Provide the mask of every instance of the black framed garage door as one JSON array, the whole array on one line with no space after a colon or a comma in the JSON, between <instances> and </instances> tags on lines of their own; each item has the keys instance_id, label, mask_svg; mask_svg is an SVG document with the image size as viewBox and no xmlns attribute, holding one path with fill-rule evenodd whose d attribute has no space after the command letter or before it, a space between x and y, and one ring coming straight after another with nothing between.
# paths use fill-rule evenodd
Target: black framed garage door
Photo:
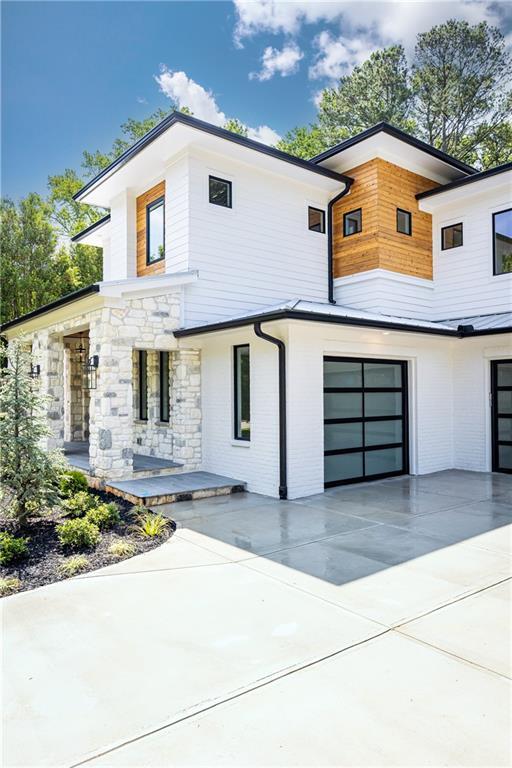
<instances>
[{"instance_id":1,"label":"black framed garage door","mask_svg":"<svg viewBox=\"0 0 512 768\"><path fill-rule=\"evenodd\" d=\"M491 362L492 423L492 469L499 472L512 473L512 360L497 360Z\"/></svg>"},{"instance_id":2,"label":"black framed garage door","mask_svg":"<svg viewBox=\"0 0 512 768\"><path fill-rule=\"evenodd\" d=\"M394 360L328 357L324 358L324 483L328 487L408 473L408 433L407 362Z\"/></svg>"}]
</instances>

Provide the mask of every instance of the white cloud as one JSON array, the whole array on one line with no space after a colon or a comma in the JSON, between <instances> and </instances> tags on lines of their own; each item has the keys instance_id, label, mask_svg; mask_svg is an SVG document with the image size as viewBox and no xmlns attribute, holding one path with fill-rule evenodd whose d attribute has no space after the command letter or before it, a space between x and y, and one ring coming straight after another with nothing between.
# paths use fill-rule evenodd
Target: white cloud
<instances>
[{"instance_id":1,"label":"white cloud","mask_svg":"<svg viewBox=\"0 0 512 768\"><path fill-rule=\"evenodd\" d=\"M302 24L334 19L340 16L342 8L340 2L329 2L315 1L305 2L301 0L291 2L272 0L234 0L237 19L235 30L235 42L241 46L243 38L252 36L261 32L297 34Z\"/></svg>"},{"instance_id":2,"label":"white cloud","mask_svg":"<svg viewBox=\"0 0 512 768\"><path fill-rule=\"evenodd\" d=\"M335 38L329 31L323 31L314 39L314 44L318 51L315 62L309 69L309 79L323 79L336 80L364 61L375 48L374 44L362 36L350 39L342 37Z\"/></svg>"},{"instance_id":3,"label":"white cloud","mask_svg":"<svg viewBox=\"0 0 512 768\"><path fill-rule=\"evenodd\" d=\"M186 72L180 71L172 72L165 65L161 65L160 73L154 77L162 92L180 108L187 107L195 117L218 126L223 126L228 119L226 115L217 104L214 94L187 76ZM266 144L275 144L282 137L266 124L255 128L247 126L249 137Z\"/></svg>"},{"instance_id":4,"label":"white cloud","mask_svg":"<svg viewBox=\"0 0 512 768\"><path fill-rule=\"evenodd\" d=\"M277 49L270 46L266 47L262 56L262 69L259 73L253 72L248 76L252 79L257 79L261 81L265 81L271 79L275 74L279 74L283 77L293 74L297 71L299 62L303 58L303 54L297 44L292 42L284 45L282 50Z\"/></svg>"}]
</instances>

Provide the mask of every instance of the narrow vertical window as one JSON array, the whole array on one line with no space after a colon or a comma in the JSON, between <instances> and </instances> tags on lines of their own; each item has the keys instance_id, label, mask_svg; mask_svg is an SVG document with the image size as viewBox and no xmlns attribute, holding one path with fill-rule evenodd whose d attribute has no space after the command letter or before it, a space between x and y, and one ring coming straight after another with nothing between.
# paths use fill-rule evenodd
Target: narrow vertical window
<instances>
[{"instance_id":1,"label":"narrow vertical window","mask_svg":"<svg viewBox=\"0 0 512 768\"><path fill-rule=\"evenodd\" d=\"M235 439L249 441L251 429L250 422L250 350L249 345L234 346L234 412L235 418L234 433Z\"/></svg>"},{"instance_id":2,"label":"narrow vertical window","mask_svg":"<svg viewBox=\"0 0 512 768\"><path fill-rule=\"evenodd\" d=\"M148 265L163 259L165 255L164 210L164 198L160 198L147 206L146 211L146 262Z\"/></svg>"},{"instance_id":3,"label":"narrow vertical window","mask_svg":"<svg viewBox=\"0 0 512 768\"><path fill-rule=\"evenodd\" d=\"M493 240L494 262L494 275L512 273L512 209L502 211L493 213Z\"/></svg>"},{"instance_id":4,"label":"narrow vertical window","mask_svg":"<svg viewBox=\"0 0 512 768\"><path fill-rule=\"evenodd\" d=\"M397 227L397 232L408 235L412 235L412 216L411 212L398 208L397 209L396 219Z\"/></svg>"},{"instance_id":5,"label":"narrow vertical window","mask_svg":"<svg viewBox=\"0 0 512 768\"><path fill-rule=\"evenodd\" d=\"M148 390L147 385L148 381L147 372L147 353L144 349L139 351L138 382L139 406L139 419L142 420L147 421L148 417Z\"/></svg>"},{"instance_id":6,"label":"narrow vertical window","mask_svg":"<svg viewBox=\"0 0 512 768\"><path fill-rule=\"evenodd\" d=\"M159 354L159 376L160 384L159 388L160 402L160 422L169 422L169 352L165 352L161 351Z\"/></svg>"},{"instance_id":7,"label":"narrow vertical window","mask_svg":"<svg viewBox=\"0 0 512 768\"><path fill-rule=\"evenodd\" d=\"M321 233L325 233L325 211L309 206L308 209L308 226L309 230Z\"/></svg>"}]
</instances>

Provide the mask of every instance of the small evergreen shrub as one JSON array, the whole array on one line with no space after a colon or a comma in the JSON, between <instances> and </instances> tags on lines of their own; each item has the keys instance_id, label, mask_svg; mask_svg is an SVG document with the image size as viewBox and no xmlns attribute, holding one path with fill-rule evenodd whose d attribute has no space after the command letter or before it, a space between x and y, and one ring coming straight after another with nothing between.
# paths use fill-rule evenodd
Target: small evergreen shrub
<instances>
[{"instance_id":1,"label":"small evergreen shrub","mask_svg":"<svg viewBox=\"0 0 512 768\"><path fill-rule=\"evenodd\" d=\"M134 532L142 538L157 537L163 535L169 524L169 520L161 515L150 512L145 512L144 514L140 515L137 522L133 527Z\"/></svg>"},{"instance_id":2,"label":"small evergreen shrub","mask_svg":"<svg viewBox=\"0 0 512 768\"><path fill-rule=\"evenodd\" d=\"M57 535L60 542L63 547L76 550L92 548L98 544L101 536L98 526L84 518L76 518L65 522L57 526Z\"/></svg>"},{"instance_id":3,"label":"small evergreen shrub","mask_svg":"<svg viewBox=\"0 0 512 768\"><path fill-rule=\"evenodd\" d=\"M98 497L85 491L79 491L62 503L63 508L70 517L82 517L90 510L96 508L99 504Z\"/></svg>"},{"instance_id":4,"label":"small evergreen shrub","mask_svg":"<svg viewBox=\"0 0 512 768\"><path fill-rule=\"evenodd\" d=\"M71 469L63 474L60 481L60 493L62 497L69 498L82 491L87 493L88 487L87 480L84 474L78 470Z\"/></svg>"},{"instance_id":5,"label":"small evergreen shrub","mask_svg":"<svg viewBox=\"0 0 512 768\"><path fill-rule=\"evenodd\" d=\"M90 509L86 513L85 518L97 526L101 530L109 529L115 526L120 520L120 516L117 504L113 503L106 503Z\"/></svg>"},{"instance_id":6,"label":"small evergreen shrub","mask_svg":"<svg viewBox=\"0 0 512 768\"><path fill-rule=\"evenodd\" d=\"M89 565L89 560L84 554L79 554L68 557L59 564L59 571L63 576L70 577L87 569Z\"/></svg>"},{"instance_id":7,"label":"small evergreen shrub","mask_svg":"<svg viewBox=\"0 0 512 768\"><path fill-rule=\"evenodd\" d=\"M130 542L122 540L117 540L119 541L115 541L110 545L108 550L109 554L116 558L120 559L132 556L136 553L136 548L134 544Z\"/></svg>"},{"instance_id":8,"label":"small evergreen shrub","mask_svg":"<svg viewBox=\"0 0 512 768\"><path fill-rule=\"evenodd\" d=\"M6 531L2 531L0 534L0 565L7 565L20 559L27 555L28 548L28 538L16 537Z\"/></svg>"},{"instance_id":9,"label":"small evergreen shrub","mask_svg":"<svg viewBox=\"0 0 512 768\"><path fill-rule=\"evenodd\" d=\"M0 578L0 597L7 596L16 592L20 589L21 585L21 581L15 577L6 577L4 578Z\"/></svg>"}]
</instances>

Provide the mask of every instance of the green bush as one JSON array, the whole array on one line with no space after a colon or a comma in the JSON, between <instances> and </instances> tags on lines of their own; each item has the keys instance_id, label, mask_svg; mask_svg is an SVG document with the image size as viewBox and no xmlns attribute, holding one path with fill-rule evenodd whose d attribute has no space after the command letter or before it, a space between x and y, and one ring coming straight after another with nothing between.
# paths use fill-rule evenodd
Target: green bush
<instances>
[{"instance_id":1,"label":"green bush","mask_svg":"<svg viewBox=\"0 0 512 768\"><path fill-rule=\"evenodd\" d=\"M114 527L120 520L120 516L117 504L113 503L98 504L98 506L87 511L85 516L87 520L98 526L100 530L108 529Z\"/></svg>"},{"instance_id":2,"label":"green bush","mask_svg":"<svg viewBox=\"0 0 512 768\"><path fill-rule=\"evenodd\" d=\"M112 556L120 559L123 558L133 556L136 552L136 546L131 542L127 541L121 540L114 541L109 547L108 551Z\"/></svg>"},{"instance_id":3,"label":"green bush","mask_svg":"<svg viewBox=\"0 0 512 768\"><path fill-rule=\"evenodd\" d=\"M88 490L88 485L87 480L84 474L78 470L68 470L62 476L60 482L60 493L63 498L70 498L79 492Z\"/></svg>"},{"instance_id":4,"label":"green bush","mask_svg":"<svg viewBox=\"0 0 512 768\"><path fill-rule=\"evenodd\" d=\"M62 546L69 549L84 549L96 547L101 537L98 526L84 518L76 518L78 519L69 520L57 526L57 536Z\"/></svg>"},{"instance_id":5,"label":"green bush","mask_svg":"<svg viewBox=\"0 0 512 768\"><path fill-rule=\"evenodd\" d=\"M59 571L63 576L70 577L74 576L74 575L87 569L89 565L89 560L84 554L79 554L68 557L59 564Z\"/></svg>"},{"instance_id":6,"label":"green bush","mask_svg":"<svg viewBox=\"0 0 512 768\"><path fill-rule=\"evenodd\" d=\"M62 503L63 508L69 516L76 517L82 517L90 510L96 508L99 504L99 500L96 496L85 491L79 491Z\"/></svg>"},{"instance_id":7,"label":"green bush","mask_svg":"<svg viewBox=\"0 0 512 768\"><path fill-rule=\"evenodd\" d=\"M157 537L161 536L166 530L169 524L169 520L161 515L150 512L147 512L139 516L137 522L133 527L134 532L142 538Z\"/></svg>"},{"instance_id":8,"label":"green bush","mask_svg":"<svg viewBox=\"0 0 512 768\"><path fill-rule=\"evenodd\" d=\"M2 531L0 534L0 565L7 565L26 556L28 549L27 545L29 540L28 538L16 537L6 531Z\"/></svg>"},{"instance_id":9,"label":"green bush","mask_svg":"<svg viewBox=\"0 0 512 768\"><path fill-rule=\"evenodd\" d=\"M7 577L3 578L0 578L0 597L6 596L14 593L18 591L21 586L21 582L18 578L14 577Z\"/></svg>"}]
</instances>

